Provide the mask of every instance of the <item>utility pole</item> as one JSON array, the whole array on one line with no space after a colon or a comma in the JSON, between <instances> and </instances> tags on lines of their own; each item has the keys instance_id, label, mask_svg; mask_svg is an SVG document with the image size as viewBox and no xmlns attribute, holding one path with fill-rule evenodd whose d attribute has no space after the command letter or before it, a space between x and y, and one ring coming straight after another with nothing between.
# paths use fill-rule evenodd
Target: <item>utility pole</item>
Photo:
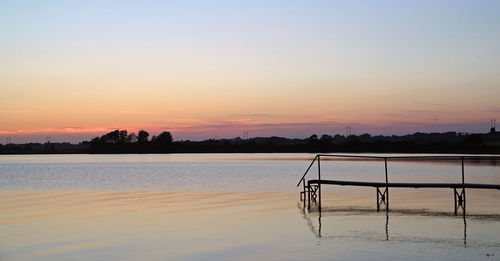
<instances>
[{"instance_id":1,"label":"utility pole","mask_svg":"<svg viewBox=\"0 0 500 261\"><path fill-rule=\"evenodd\" d=\"M347 125L346 128L346 137L348 137L352 135L352 127L351 125Z\"/></svg>"}]
</instances>

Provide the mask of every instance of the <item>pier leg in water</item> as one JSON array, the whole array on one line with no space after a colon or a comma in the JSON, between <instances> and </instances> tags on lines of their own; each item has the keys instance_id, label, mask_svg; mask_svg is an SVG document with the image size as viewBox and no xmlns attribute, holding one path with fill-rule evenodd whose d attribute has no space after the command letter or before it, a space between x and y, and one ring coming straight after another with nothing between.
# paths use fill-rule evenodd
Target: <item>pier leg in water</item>
<instances>
[{"instance_id":1,"label":"pier leg in water","mask_svg":"<svg viewBox=\"0 0 500 261\"><path fill-rule=\"evenodd\" d=\"M306 180L302 179L303 187L303 193L301 193L301 195L300 200L305 202L304 203L305 205L306 191L306 186L305 181Z\"/></svg>"},{"instance_id":2,"label":"pier leg in water","mask_svg":"<svg viewBox=\"0 0 500 261\"><path fill-rule=\"evenodd\" d=\"M466 213L466 201L465 188L462 189L463 205L462 204L463 211L464 216Z\"/></svg>"},{"instance_id":3,"label":"pier leg in water","mask_svg":"<svg viewBox=\"0 0 500 261\"><path fill-rule=\"evenodd\" d=\"M319 196L319 211L321 211L321 205L322 207L321 202L322 204L321 199L321 183L318 183L318 188L319 192L318 190ZM318 154L318 180L321 181L321 172L320 161L320 157Z\"/></svg>"},{"instance_id":4,"label":"pier leg in water","mask_svg":"<svg viewBox=\"0 0 500 261\"><path fill-rule=\"evenodd\" d=\"M464 243L464 247L467 247L467 226L466 217L465 210L463 214L464 228L464 235L463 239Z\"/></svg>"},{"instance_id":5,"label":"pier leg in water","mask_svg":"<svg viewBox=\"0 0 500 261\"><path fill-rule=\"evenodd\" d=\"M387 242L389 239L389 232L388 227L389 219L389 215L387 211L386 214L386 222L385 226L386 240Z\"/></svg>"},{"instance_id":6,"label":"pier leg in water","mask_svg":"<svg viewBox=\"0 0 500 261\"><path fill-rule=\"evenodd\" d=\"M387 158L384 158L385 168L385 174L386 186L384 194L385 194L385 198L386 212L389 212L389 196L388 179L388 173L387 162Z\"/></svg>"},{"instance_id":7,"label":"pier leg in water","mask_svg":"<svg viewBox=\"0 0 500 261\"><path fill-rule=\"evenodd\" d=\"M319 226L318 227L318 235L320 239L321 237L321 224L322 226L321 219L321 208L319 211L318 222Z\"/></svg>"},{"instance_id":8,"label":"pier leg in water","mask_svg":"<svg viewBox=\"0 0 500 261\"><path fill-rule=\"evenodd\" d=\"M457 215L457 211L459 207L461 207L463 211L464 215L466 212L466 201L465 188L462 188L462 192L458 193L456 188L454 188L454 210L454 214Z\"/></svg>"},{"instance_id":9,"label":"pier leg in water","mask_svg":"<svg viewBox=\"0 0 500 261\"><path fill-rule=\"evenodd\" d=\"M453 188L454 198L454 215L457 215L457 195L456 188Z\"/></svg>"},{"instance_id":10,"label":"pier leg in water","mask_svg":"<svg viewBox=\"0 0 500 261\"><path fill-rule=\"evenodd\" d=\"M319 195L318 208L321 213L321 183L318 187L319 192L318 190Z\"/></svg>"},{"instance_id":11,"label":"pier leg in water","mask_svg":"<svg viewBox=\"0 0 500 261\"><path fill-rule=\"evenodd\" d=\"M386 202L385 200L386 208L386 212L389 212L389 190L387 186L386 189L384 193L385 193L386 197Z\"/></svg>"},{"instance_id":12,"label":"pier leg in water","mask_svg":"<svg viewBox=\"0 0 500 261\"><path fill-rule=\"evenodd\" d=\"M385 188L384 193L381 192L379 187L377 187L377 212L381 211L380 210L380 206L382 203L385 204L386 208L386 212L389 212L388 197L388 188Z\"/></svg>"},{"instance_id":13,"label":"pier leg in water","mask_svg":"<svg viewBox=\"0 0 500 261\"><path fill-rule=\"evenodd\" d=\"M308 207L310 210L311 204L311 185L308 185Z\"/></svg>"}]
</instances>

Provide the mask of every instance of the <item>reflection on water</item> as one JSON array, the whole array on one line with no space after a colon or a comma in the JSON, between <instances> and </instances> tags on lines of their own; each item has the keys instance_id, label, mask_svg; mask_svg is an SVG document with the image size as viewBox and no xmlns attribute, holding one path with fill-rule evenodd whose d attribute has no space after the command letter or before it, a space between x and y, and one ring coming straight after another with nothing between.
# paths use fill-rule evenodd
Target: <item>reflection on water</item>
<instances>
[{"instance_id":1,"label":"reflection on water","mask_svg":"<svg viewBox=\"0 0 500 261\"><path fill-rule=\"evenodd\" d=\"M386 239L388 242L389 238L389 214L390 213L386 212L386 220L385 227Z\"/></svg>"},{"instance_id":2,"label":"reflection on water","mask_svg":"<svg viewBox=\"0 0 500 261\"><path fill-rule=\"evenodd\" d=\"M464 227L464 238L463 236L464 243L464 247L467 247L467 223L465 211L464 211L463 215Z\"/></svg>"},{"instance_id":3,"label":"reflection on water","mask_svg":"<svg viewBox=\"0 0 500 261\"><path fill-rule=\"evenodd\" d=\"M369 240L377 240L409 242L420 243L424 242L438 244L443 246L456 246L457 239L462 239L462 246L466 249L468 245L467 238L467 225L468 219L479 223L493 225L495 231L498 231L498 225L500 222L500 214L467 214L464 212L458 217L448 212L444 212L425 210L403 209L395 209L390 212L377 212L373 209L359 208L323 208L320 210L317 208L307 208L301 202L298 205L309 229L318 239L326 240L338 238L353 238ZM456 224L457 219L462 221L463 232L462 236L456 236L456 238L443 238L442 236L450 232L441 227L436 227L437 235L432 237L427 235L418 236L415 234L406 234L399 231L394 233L395 235L391 236L390 231L390 217L397 220L398 224L402 220L406 220L404 223L409 226L415 225L412 221L417 220L421 221L425 218L433 222L451 222L455 223L455 230L458 232L459 228ZM385 234L373 233L373 227L368 226L366 231L359 230L360 227L366 227L366 222L371 222L374 218L380 222L374 226L383 227ZM491 242L480 240L473 245L480 246L500 247L500 243L497 239ZM380 215L385 217L385 222L381 222ZM331 231L324 231L325 227L333 230ZM338 221L342 220L344 223L333 222L332 220ZM345 219L351 220L346 224ZM438 234L441 230L443 235ZM423 225L418 227L422 229ZM366 217L370 217L369 221ZM480 234L479 237L484 236Z\"/></svg>"},{"instance_id":4,"label":"reflection on water","mask_svg":"<svg viewBox=\"0 0 500 261\"><path fill-rule=\"evenodd\" d=\"M272 242L280 239L280 235L272 235L277 231L286 231L285 226L296 227L286 202L294 202L290 194L268 193L193 193L153 192L111 192L103 191L77 192L39 191L27 192L10 191L0 193L0 260L154 260L177 259L212 259L209 254L238 258L238 251L231 253L230 249L240 249L242 255L252 259L249 253L257 242L263 242L272 246ZM276 225L281 220L290 220L281 226ZM269 238L263 240L262 236Z\"/></svg>"},{"instance_id":5,"label":"reflection on water","mask_svg":"<svg viewBox=\"0 0 500 261\"><path fill-rule=\"evenodd\" d=\"M395 209L390 214L378 213L373 209L324 208L321 212L304 209L294 193L188 193L166 192L123 192L91 191L87 192L39 191L25 192L7 191L0 194L0 259L7 260L203 260L211 259L224 260L248 260L263 259L286 260L303 260L309 258L317 260L329 260L333 254L341 260L378 260L395 259L416 260L436 258L442 260L461 260L482 259L483 255L500 253L499 215L473 215L461 218L448 214L430 211L418 213L413 210ZM466 246L467 252L458 251ZM301 214L296 212L299 203Z\"/></svg>"}]
</instances>

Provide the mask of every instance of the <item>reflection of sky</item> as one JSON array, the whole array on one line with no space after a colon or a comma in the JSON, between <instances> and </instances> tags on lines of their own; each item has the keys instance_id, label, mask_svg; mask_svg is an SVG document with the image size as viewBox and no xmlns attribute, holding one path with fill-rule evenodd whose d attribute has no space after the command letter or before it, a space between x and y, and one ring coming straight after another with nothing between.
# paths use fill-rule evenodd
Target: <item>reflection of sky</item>
<instances>
[{"instance_id":1,"label":"reflection of sky","mask_svg":"<svg viewBox=\"0 0 500 261\"><path fill-rule=\"evenodd\" d=\"M498 72L500 58L498 2L487 1L480 4L463 1L373 2L269 1L238 3L226 1L200 3L191 1L141 2L88 1L84 3L38 2L24 3L9 0L0 7L0 69L0 123L0 136L11 136L20 141L30 140L43 141L42 137L50 135L55 139L82 140L115 128L146 129L153 131L172 130L177 138L195 139L238 136L247 131L253 136L261 135L306 136L312 133L344 134L345 124L353 124L353 133L411 133L417 131L488 131L488 118L496 116L500 110L495 99L500 96Z\"/></svg>"},{"instance_id":2,"label":"reflection of sky","mask_svg":"<svg viewBox=\"0 0 500 261\"><path fill-rule=\"evenodd\" d=\"M276 193L193 193L149 192L145 191L121 192L88 191L83 192L45 191L32 192L22 191L0 192L1 216L0 248L2 255L10 260L129 260L254 260L258 259L273 260L331 260L332 256L341 260L476 260L488 253L497 253L499 240L498 219L467 218L467 248L464 248L464 222L462 217L393 213L386 219L385 213L350 211L336 211L323 213L320 220L317 212L303 213L296 194Z\"/></svg>"}]
</instances>

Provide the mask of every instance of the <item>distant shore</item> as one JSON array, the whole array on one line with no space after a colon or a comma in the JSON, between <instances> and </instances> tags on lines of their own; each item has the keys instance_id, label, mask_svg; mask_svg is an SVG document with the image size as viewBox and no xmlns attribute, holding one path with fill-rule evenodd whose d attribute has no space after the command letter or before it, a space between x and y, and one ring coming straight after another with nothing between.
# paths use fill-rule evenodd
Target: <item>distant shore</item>
<instances>
[{"instance_id":1,"label":"distant shore","mask_svg":"<svg viewBox=\"0 0 500 261\"><path fill-rule=\"evenodd\" d=\"M469 153L500 154L500 132L493 132L482 134L469 134L452 132L438 133L417 133L401 136L372 136L368 134L344 136L340 135L331 136L326 134L321 136L313 135L304 139L277 137L258 137L243 139L239 137L228 139L212 139L200 141L192 141L188 140L174 141L170 133L166 132L148 139L149 134L143 131L139 132L139 140L134 133L128 134L126 130L117 130L89 141L85 141L78 144L62 143L40 143L8 144L0 145L0 154L6 155L11 154L110 154L181 153L289 153L307 152L309 153L326 152L373 153Z\"/></svg>"}]
</instances>

